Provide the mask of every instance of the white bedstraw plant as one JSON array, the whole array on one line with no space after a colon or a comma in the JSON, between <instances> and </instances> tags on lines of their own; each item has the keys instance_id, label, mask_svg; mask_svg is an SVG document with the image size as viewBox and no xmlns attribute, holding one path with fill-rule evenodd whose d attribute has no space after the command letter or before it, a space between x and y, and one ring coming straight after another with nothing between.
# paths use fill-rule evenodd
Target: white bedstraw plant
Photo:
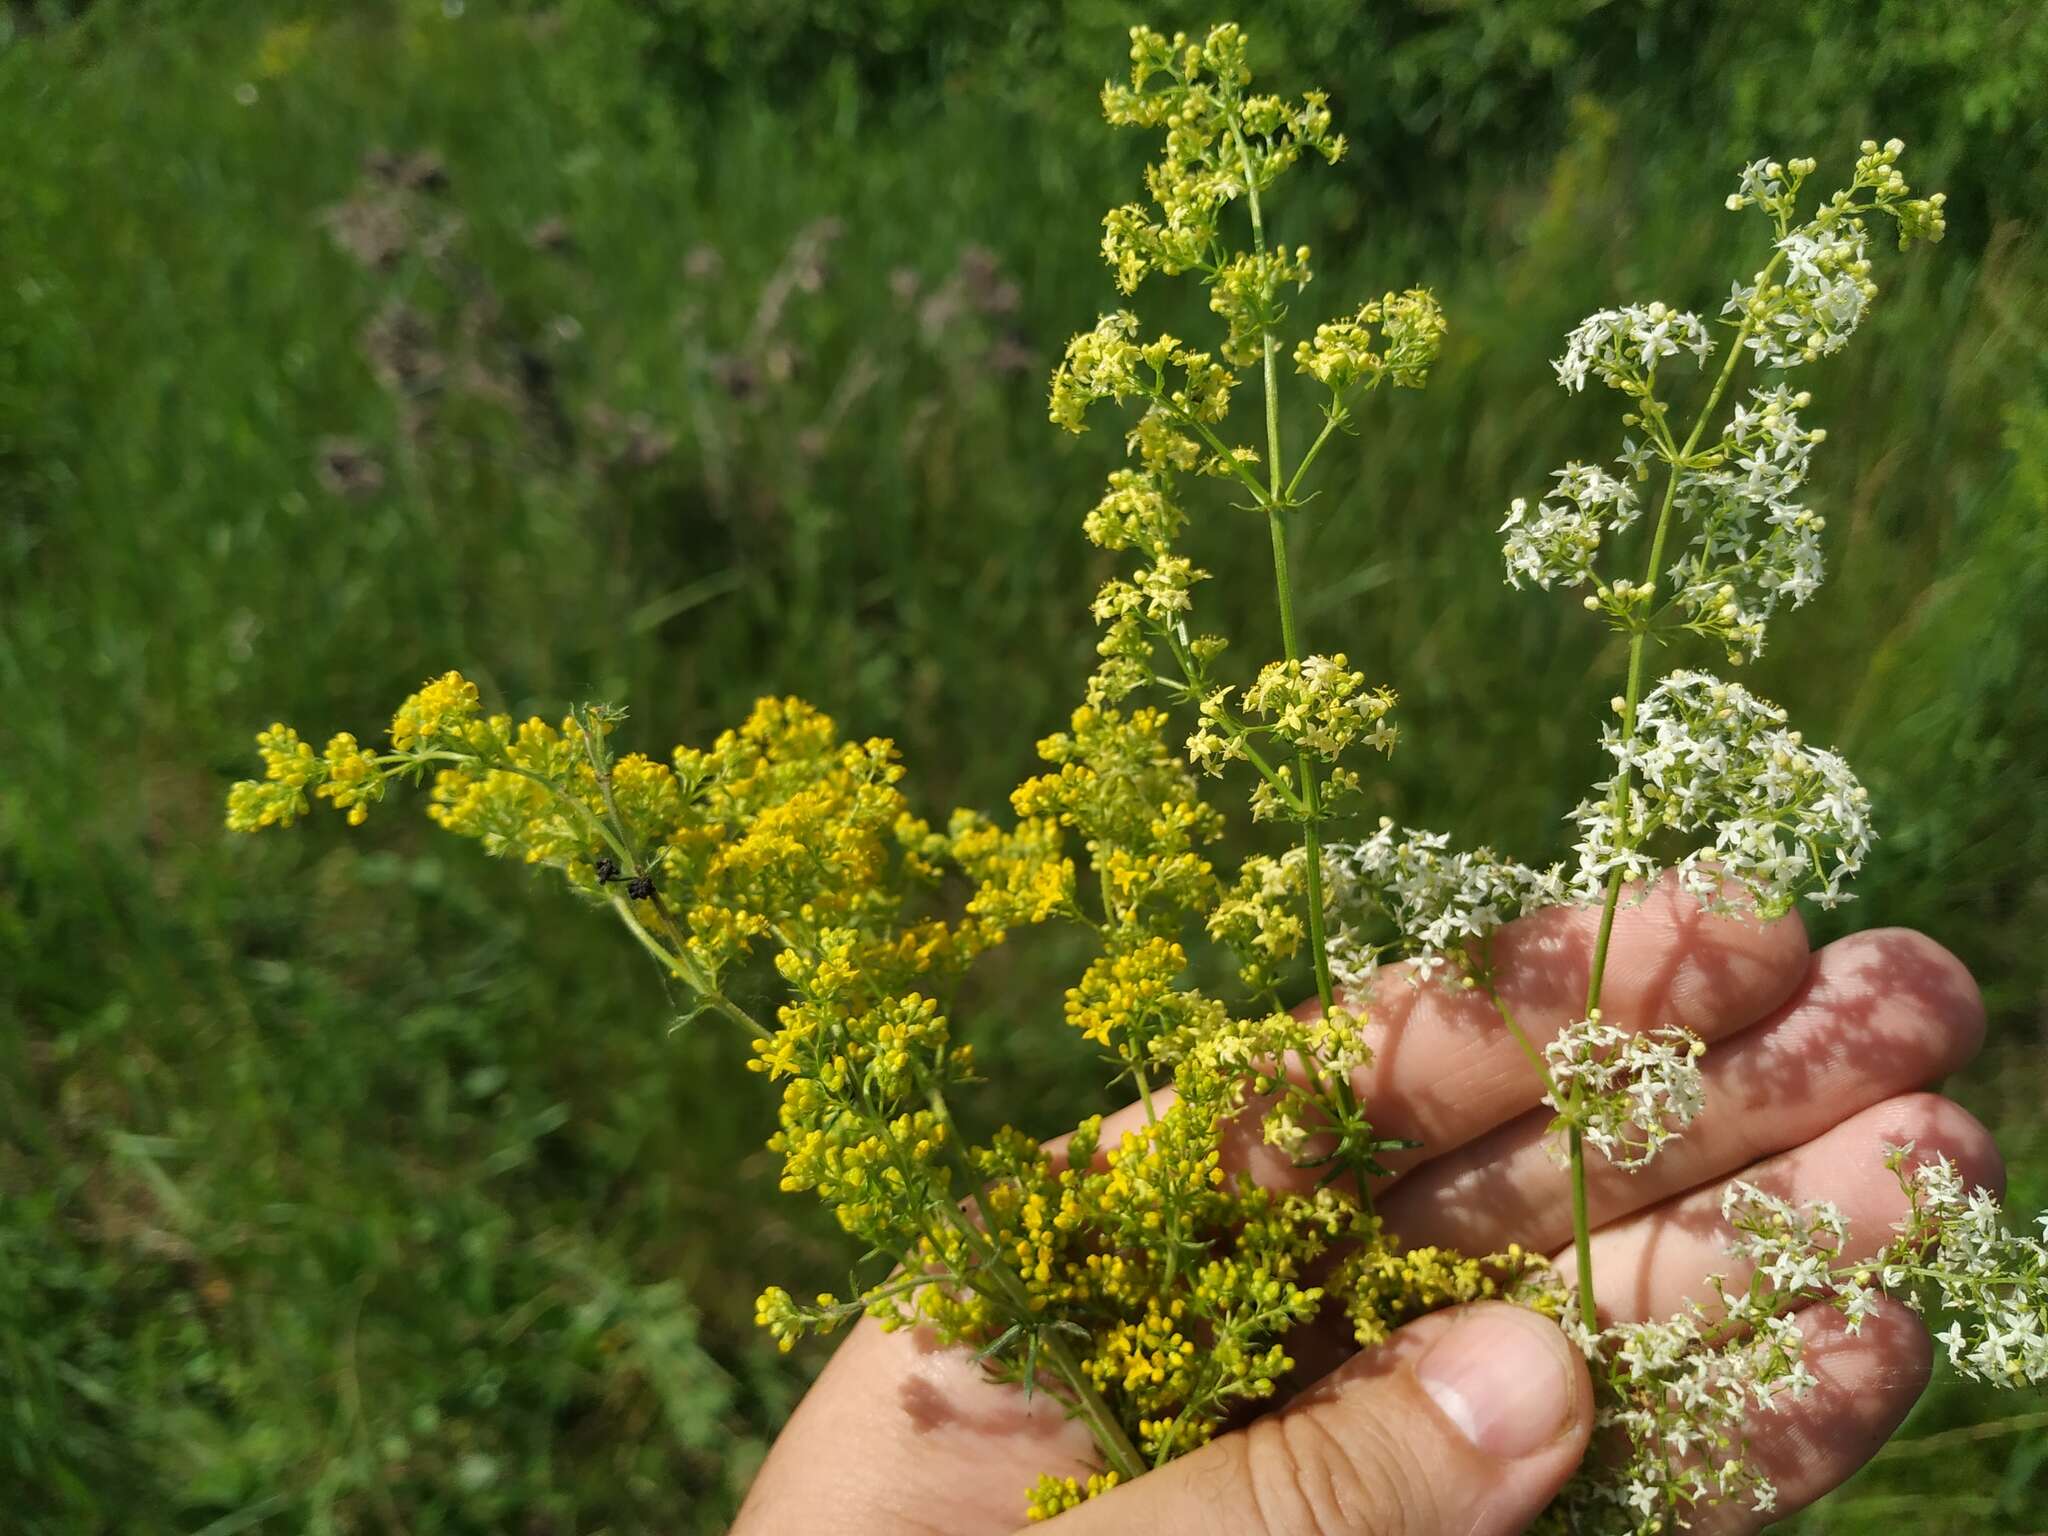
<instances>
[{"instance_id":1,"label":"white bedstraw plant","mask_svg":"<svg viewBox=\"0 0 2048 1536\"><path fill-rule=\"evenodd\" d=\"M2048 1249L2012 1231L1990 1193L1966 1190L1946 1159L1916 1162L1910 1145L1888 1154L1911 1208L1877 1257L1850 1262L1844 1217L1825 1202L1803 1209L1741 1182L1724 1201L1731 1273L1677 1317L1603 1327L1595 1311L1585 1188L1588 1150L1627 1170L1645 1166L1705 1108L1704 1043L1684 1029L1606 1016L1600 999L1617 908L1667 870L1707 909L1779 917L1801 900L1838 905L1874 842L1868 795L1841 756L1808 742L1781 707L1703 669L1647 678L1651 650L1704 640L1735 666L1761 653L1774 615L1811 599L1822 583L1824 519L1803 498L1821 431L1802 420L1812 397L1786 377L1842 349L1873 303L1872 227L1888 223L1900 249L1943 235L1943 198L1910 195L1898 141L1864 143L1846 186L1815 202L1802 195L1816 162L1762 160L1743 168L1729 210L1759 210L1770 227L1767 252L1713 319L1657 301L1599 310L1571 331L1554 366L1559 386L1576 394L1595 382L1621 395L1620 444L1611 463L1569 462L1542 497L1514 499L1500 528L1508 584L1583 590L1582 605L1626 639L1627 673L1600 736L1613 769L1572 813L1575 862L1535 869L1485 849L1458 854L1441 835L1392 827L1325 852L1333 966L1356 997L1368 994L1384 963L1409 960L1408 981L1484 990L1540 1075L1574 1196L1576 1275L1555 1278L1566 1326L1588 1355L1601 1398L1602 1447L1546 1515L1546 1529L1668 1532L1723 1499L1770 1511L1776 1491L1746 1457L1743 1426L1753 1412L1799 1397L1814 1385L1796 1315L1803 1306L1832 1304L1856 1331L1882 1293L1952 1314L1938 1339L1957 1370L1999 1385L2048 1382ZM1539 1050L1492 987L1489 935L1520 912L1563 900L1598 903L1601 918L1582 1017Z\"/></svg>"}]
</instances>

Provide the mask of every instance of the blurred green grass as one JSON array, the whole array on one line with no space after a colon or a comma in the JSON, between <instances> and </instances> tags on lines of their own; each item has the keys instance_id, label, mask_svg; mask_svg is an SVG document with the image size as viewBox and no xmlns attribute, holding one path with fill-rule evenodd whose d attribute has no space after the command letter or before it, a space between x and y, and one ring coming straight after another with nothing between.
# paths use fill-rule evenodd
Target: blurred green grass
<instances>
[{"instance_id":1,"label":"blurred green grass","mask_svg":"<svg viewBox=\"0 0 2048 1536\"><path fill-rule=\"evenodd\" d=\"M843 1256L811 1210L773 1193L768 1099L720 1035L667 1029L666 999L613 933L408 818L245 843L219 832L219 796L269 719L361 730L424 674L461 665L518 711L619 697L646 744L705 736L762 690L793 690L905 746L920 799L995 804L1063 713L1092 646L1084 601L1102 572L1076 530L1114 443L1064 440L1043 422L1043 375L1063 338L1113 299L1095 252L1097 213L1128 194L1139 148L1098 125L1091 90L1121 56L1122 5L869 0L260 5L107 0L0 14L0 694L0 1450L14 1489L0 1522L25 1532L718 1530L817 1357L775 1358L749 1325L759 1282L830 1282ZM2039 111L2048 22L2025 4L1824 0L1763 9L1562 0L1346 6L1279 0L1237 8L1284 85L1327 81L1354 153L1280 209L1285 235L1319 247L1318 311L1417 280L1437 285L1455 329L1432 389L1374 409L1359 440L1328 452L1303 550L1306 626L1400 688L1407 741L1381 788L1387 813L1536 852L1555 847L1615 666L1573 608L1504 591L1491 532L1503 503L1606 432L1603 404L1559 395L1544 362L1575 318L1622 295L1707 303L1738 264L1742 225L1717 211L1733 166L1760 152L1842 155L1865 133L1907 137L1916 180L1951 190L1949 242L1896 266L1870 336L1815 376L1835 577L1820 603L1786 623L1758 681L1864 771L1888 832L1851 917L1927 927L1964 955L1987 987L1994 1043L1956 1091L2001 1132L2020 1205L2048 1206L2048 875L2048 130ZM2048 1441L2033 1408L1942 1381L1892 1452L1801 1524L1812 1532L2039 1530ZM1057 948L1008 955L975 1025L1006 1104L1040 1104L1050 1126L1094 1104L1090 1067L1056 1028ZM1220 510L1198 532L1220 615L1253 638L1269 630L1258 539Z\"/></svg>"}]
</instances>

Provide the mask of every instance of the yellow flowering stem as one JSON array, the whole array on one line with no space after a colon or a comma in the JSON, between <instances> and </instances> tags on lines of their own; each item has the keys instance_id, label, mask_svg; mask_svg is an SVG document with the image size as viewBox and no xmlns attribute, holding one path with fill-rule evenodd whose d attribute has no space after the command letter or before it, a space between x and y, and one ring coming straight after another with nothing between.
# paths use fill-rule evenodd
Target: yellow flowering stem
<instances>
[{"instance_id":1,"label":"yellow flowering stem","mask_svg":"<svg viewBox=\"0 0 2048 1536\"><path fill-rule=\"evenodd\" d=\"M1056 1332L1048 1329L1039 1335L1037 1350L1071 1396L1070 1406L1090 1431L1111 1470L1125 1481L1141 1476L1147 1467L1134 1444L1084 1373L1078 1360ZM1002 1265L986 1232L962 1207L948 1204L946 1208L970 1245L982 1258L985 1268L1021 1322L1035 1317L1029 1300ZM986 1211L985 1186L968 1159L943 1092L935 1084L928 1089L928 1102L946 1129L945 1154L967 1190L973 1191L977 1209Z\"/></svg>"},{"instance_id":2,"label":"yellow flowering stem","mask_svg":"<svg viewBox=\"0 0 2048 1536\"><path fill-rule=\"evenodd\" d=\"M1132 1075L1146 1113L1148 1123L1156 1126L1157 1120L1150 1082L1145 1070L1141 1056L1133 1056L1131 1063Z\"/></svg>"},{"instance_id":3,"label":"yellow flowering stem","mask_svg":"<svg viewBox=\"0 0 2048 1536\"><path fill-rule=\"evenodd\" d=\"M626 864L634 862L631 852L609 828L580 801L565 793L559 785L540 775L509 761L496 761L477 753L462 753L441 749L385 754L375 760L378 764L410 765L434 761L442 761L511 774L539 785L573 814Z\"/></svg>"},{"instance_id":4,"label":"yellow flowering stem","mask_svg":"<svg viewBox=\"0 0 2048 1536\"><path fill-rule=\"evenodd\" d=\"M1290 507L1297 504L1296 497L1303 478L1327 441L1348 417L1349 413L1342 405L1341 399L1333 393L1331 404L1326 410L1325 425L1295 469L1280 497L1282 504Z\"/></svg>"},{"instance_id":5,"label":"yellow flowering stem","mask_svg":"<svg viewBox=\"0 0 2048 1536\"><path fill-rule=\"evenodd\" d=\"M1156 1123L1157 1119L1149 1080L1144 1068L1142 1047L1137 1047L1129 1063L1134 1084L1146 1113L1148 1123ZM1123 919L1117 908L1106 868L1098 864L1097 873L1106 926L1097 933L1104 933L1121 925ZM950 1122L949 1114L944 1108L944 1102L941 1097L936 1104L940 1112Z\"/></svg>"},{"instance_id":6,"label":"yellow flowering stem","mask_svg":"<svg viewBox=\"0 0 2048 1536\"><path fill-rule=\"evenodd\" d=\"M1289 662L1301 661L1289 573L1286 529L1281 514L1284 505L1282 451L1279 418L1279 393L1276 362L1277 345L1269 325L1261 324L1262 365L1270 483L1264 501L1269 526L1284 653ZM1325 1014L1335 1007L1324 920L1318 792L1312 760L1305 749L1297 754L1310 945L1318 998ZM1262 259L1266 250L1262 211L1249 151L1234 112L1230 116L1230 131L1244 171L1247 203L1255 252Z\"/></svg>"},{"instance_id":7,"label":"yellow flowering stem","mask_svg":"<svg viewBox=\"0 0 2048 1536\"><path fill-rule=\"evenodd\" d=\"M1197 434L1221 461L1230 465L1235 475L1251 492L1258 507L1268 507L1270 493L1268 488L1260 483L1207 423L1175 404L1162 389L1150 389L1145 392L1150 400L1164 410L1183 426Z\"/></svg>"},{"instance_id":8,"label":"yellow flowering stem","mask_svg":"<svg viewBox=\"0 0 2048 1536\"><path fill-rule=\"evenodd\" d=\"M618 832L591 811L587 805L542 776L508 762L495 762L482 756L442 750L384 755L377 761L391 764L445 761L511 773L542 786L614 852L626 867L637 872L642 866L636 853L623 839L623 824L611 795L609 773L599 763L591 743L591 730L579 715L586 753ZM680 950L664 947L647 929L624 898L615 891L607 891L608 901L626 928L666 972L682 982L712 1009L761 1039L771 1039L774 1033L726 996Z\"/></svg>"},{"instance_id":9,"label":"yellow flowering stem","mask_svg":"<svg viewBox=\"0 0 2048 1536\"><path fill-rule=\"evenodd\" d=\"M1260 500L1267 515L1284 656L1297 664L1301 657L1293 603L1286 529L1282 514L1307 462L1306 458L1284 493L1276 342L1269 325L1261 323L1262 378L1267 439L1269 484ZM1301 818L1305 892L1312 964L1319 1005L1326 1016L1335 1008L1325 923L1318 788L1312 759L1305 748L1296 753L1299 793L1286 797ZM1256 256L1263 258L1266 248L1262 209L1248 147L1234 112L1229 117L1231 135L1244 173L1247 205ZM1303 1063L1318 1098L1334 1097L1345 1114L1354 1108L1350 1084L1341 1074L1335 1095L1325 1082L1318 1065L1305 1057ZM1310 458L1336 426L1333 414L1313 448ZM1359 1198L1369 1199L1363 1176L1358 1181Z\"/></svg>"},{"instance_id":10,"label":"yellow flowering stem","mask_svg":"<svg viewBox=\"0 0 2048 1536\"><path fill-rule=\"evenodd\" d=\"M585 755L611 821L618 834L612 845L624 856L629 871L636 875L645 873L636 851L629 847L625 821L618 810L613 792L610 766L599 757L594 738L595 734L583 711L571 710L583 741Z\"/></svg>"},{"instance_id":11,"label":"yellow flowering stem","mask_svg":"<svg viewBox=\"0 0 2048 1536\"><path fill-rule=\"evenodd\" d=\"M1225 709L1218 714L1218 721L1244 753L1247 760L1286 806L1299 815L1306 812L1301 800L1288 782L1267 760L1251 739L1252 732L1239 720ZM1188 685L1198 697L1209 688L1208 681L1197 668L1187 648L1185 636L1177 627L1162 627L1160 632L1164 635ZM1161 681L1171 688L1171 682L1161 677Z\"/></svg>"},{"instance_id":12,"label":"yellow flowering stem","mask_svg":"<svg viewBox=\"0 0 2048 1536\"><path fill-rule=\"evenodd\" d=\"M774 1039L773 1033L716 988L685 956L667 949L651 934L633 911L629 902L615 891L607 890L608 901L628 931L669 974L680 980L703 1000L706 1005L761 1039Z\"/></svg>"},{"instance_id":13,"label":"yellow flowering stem","mask_svg":"<svg viewBox=\"0 0 2048 1536\"><path fill-rule=\"evenodd\" d=\"M1754 321L1746 314L1728 346L1725 361L1706 401L1671 463L1641 588L1654 594L1660 574L1682 466L1691 457L1744 355L1743 347ZM1581 1319L1589 1330L1598 1327L1593 1295L1590 1238L1586 1214L1586 1175L1581 1132L1573 1125L1567 1139L1573 1197L1576 1258ZM1608 879L1589 977L1585 1015L1592 1018L1600 1005L1605 969L1623 881L1623 872L1617 868ZM1624 743L1633 746L1642 687L1648 625L1638 622L1631 637L1621 727ZM1614 787L1617 825L1625 830L1632 790L1632 770L1625 758ZM1759 287L1767 286L1784 258L1781 252L1775 254L1758 279ZM1578 1110L1584 1089L1577 1089L1570 1102L1570 1111Z\"/></svg>"},{"instance_id":14,"label":"yellow flowering stem","mask_svg":"<svg viewBox=\"0 0 2048 1536\"><path fill-rule=\"evenodd\" d=\"M1147 1469L1137 1449L1086 1376L1066 1342L1049 1330L1040 1337L1038 1351L1073 1396L1071 1405L1093 1436L1109 1467L1124 1482L1139 1476Z\"/></svg>"},{"instance_id":15,"label":"yellow flowering stem","mask_svg":"<svg viewBox=\"0 0 2048 1536\"><path fill-rule=\"evenodd\" d=\"M1334 991L1328 955L1321 860L1320 809L1312 761L1305 749L1298 754L1303 809L1302 838L1305 856L1304 881L1312 959L1318 996L1324 1014L1334 1010ZM1276 565L1283 597L1283 614L1288 608L1284 563ZM1282 539L1277 516L1273 520L1276 551ZM1299 660L1291 638L1286 645L1290 660Z\"/></svg>"},{"instance_id":16,"label":"yellow flowering stem","mask_svg":"<svg viewBox=\"0 0 2048 1536\"><path fill-rule=\"evenodd\" d=\"M1269 326L1262 321L1261 326L1263 384L1271 482L1268 499L1269 512L1280 496L1281 481L1279 407L1277 373L1277 345ZM1252 230L1255 256L1263 258L1266 252L1262 213L1253 166L1236 114L1233 110L1228 118L1232 140L1238 151L1245 178L1247 205Z\"/></svg>"}]
</instances>

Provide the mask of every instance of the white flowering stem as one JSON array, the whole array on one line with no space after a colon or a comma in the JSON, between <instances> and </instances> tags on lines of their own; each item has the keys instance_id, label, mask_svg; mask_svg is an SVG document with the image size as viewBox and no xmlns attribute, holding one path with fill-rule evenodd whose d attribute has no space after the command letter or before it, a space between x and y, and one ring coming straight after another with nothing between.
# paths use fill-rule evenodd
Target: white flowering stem
<instances>
[{"instance_id":1,"label":"white flowering stem","mask_svg":"<svg viewBox=\"0 0 2048 1536\"><path fill-rule=\"evenodd\" d=\"M1599 1325L1595 1298L1583 1133L1579 1125L1573 1124L1567 1130L1567 1151L1571 1172L1572 1211L1577 1295L1581 1321L1589 1333L1597 1333Z\"/></svg>"},{"instance_id":2,"label":"white flowering stem","mask_svg":"<svg viewBox=\"0 0 2048 1536\"><path fill-rule=\"evenodd\" d=\"M1744 345L1754 321L1746 314L1728 346L1723 367L1683 444L1670 459L1667 482L1654 531L1642 588L1653 594L1657 588L1683 464L1691 457L1744 355ZM1579 1299L1582 1320L1588 1329L1598 1328L1594 1303L1583 1138L1576 1124L1568 1131L1567 1148L1571 1173ZM1597 1017L1610 944L1625 872L1619 867L1609 875L1590 971L1585 1016ZM1641 698L1648 625L1638 621L1631 636L1621 729L1625 749L1635 745L1636 717ZM1614 805L1618 836L1626 837L1629 805L1633 784L1633 766L1625 757L1615 780ZM1758 279L1759 288L1767 286L1784 258L1782 252L1775 254ZM1576 1111L1584 1094L1575 1089L1570 1108ZM1652 413L1661 433L1662 411Z\"/></svg>"},{"instance_id":3,"label":"white flowering stem","mask_svg":"<svg viewBox=\"0 0 2048 1536\"><path fill-rule=\"evenodd\" d=\"M1514 1039L1532 1064L1551 1099L1556 1100L1559 1096L1553 1077L1542 1054L1523 1029L1489 978L1482 983L1493 1006Z\"/></svg>"}]
</instances>

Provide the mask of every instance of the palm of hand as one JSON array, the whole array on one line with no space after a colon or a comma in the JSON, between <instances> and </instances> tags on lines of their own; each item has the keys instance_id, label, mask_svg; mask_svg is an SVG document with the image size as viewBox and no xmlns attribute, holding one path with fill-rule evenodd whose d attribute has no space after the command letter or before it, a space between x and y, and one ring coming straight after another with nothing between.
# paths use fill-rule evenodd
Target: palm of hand
<instances>
[{"instance_id":1,"label":"palm of hand","mask_svg":"<svg viewBox=\"0 0 2048 1536\"><path fill-rule=\"evenodd\" d=\"M1967 971L1933 941L1901 929L1858 934L1811 953L1796 916L1767 925L1710 916L1667 885L1619 915L1606 973L1606 1016L1639 1027L1681 1023L1709 1042L1706 1112L1647 1169L1626 1174L1597 1161L1589 1171L1597 1297L1606 1317L1667 1316L1737 1265L1723 1251L1720 1192L1736 1176L1795 1200L1832 1199L1848 1217L1851 1251L1876 1249L1905 1207L1880 1151L1904 1140L1954 1159L1970 1181L1997 1188L2002 1169L1988 1133L1957 1105L1924 1090L1973 1056L1984 1028L1980 1001ZM738 1522L739 1536L797 1531L975 1536L1016 1530L1028 1484L1042 1472L1083 1475L1095 1465L1090 1438L1049 1396L988 1385L971 1354L863 1322L844 1343L777 1443ZM1347 1390L1370 1394L1409 1370L1425 1322L1361 1357L1335 1339L1295 1350L1304 1387L1291 1404L1154 1475L1051 1523L1051 1531L1435 1532L1517 1530L1577 1458L1584 1425L1517 1487L1475 1488L1426 1436L1404 1452L1398 1424L1357 1449L1302 1429ZM1570 1195L1545 1143L1549 1116L1529 1065L1483 997L1442 987L1414 988L1383 975L1371 1014L1375 1057L1356 1080L1378 1128L1422 1143L1373 1196L1389 1227L1410 1242L1485 1252L1513 1243L1570 1257ZM1927 1332L1905 1307L1886 1302L1854 1337L1825 1305L1800 1316L1816 1390L1751 1418L1751 1457L1780 1489L1782 1514L1825 1494L1862 1464L1902 1420L1928 1376ZM1578 1014L1598 913L1558 909L1511 923L1495 939L1498 987L1539 1044ZM1303 1179L1252 1127L1234 1147L1239 1164L1268 1184ZM1764 1515L1719 1505L1698 1526L1713 1533L1756 1530ZM1134 1121L1112 1116L1105 1145Z\"/></svg>"}]
</instances>

